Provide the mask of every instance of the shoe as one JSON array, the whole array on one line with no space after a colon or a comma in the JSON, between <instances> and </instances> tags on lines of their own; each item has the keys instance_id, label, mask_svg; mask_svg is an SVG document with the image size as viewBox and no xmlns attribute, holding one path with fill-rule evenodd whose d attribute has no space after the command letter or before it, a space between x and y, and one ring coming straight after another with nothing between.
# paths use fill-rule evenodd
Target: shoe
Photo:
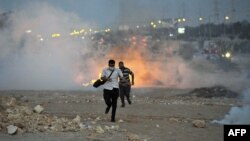
<instances>
[{"instance_id":1,"label":"shoe","mask_svg":"<svg viewBox=\"0 0 250 141\"><path fill-rule=\"evenodd\" d=\"M105 111L105 114L109 114L108 113L110 109L110 107L107 107Z\"/></svg>"},{"instance_id":2,"label":"shoe","mask_svg":"<svg viewBox=\"0 0 250 141\"><path fill-rule=\"evenodd\" d=\"M131 100L128 100L128 103L131 104L132 104Z\"/></svg>"}]
</instances>

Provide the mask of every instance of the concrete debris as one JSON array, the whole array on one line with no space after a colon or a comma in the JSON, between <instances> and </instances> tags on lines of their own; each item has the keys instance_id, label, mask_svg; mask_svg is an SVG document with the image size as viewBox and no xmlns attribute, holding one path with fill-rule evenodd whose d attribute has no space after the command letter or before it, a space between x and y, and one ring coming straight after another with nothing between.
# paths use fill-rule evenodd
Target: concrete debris
<instances>
[{"instance_id":1,"label":"concrete debris","mask_svg":"<svg viewBox=\"0 0 250 141\"><path fill-rule=\"evenodd\" d=\"M117 122L121 123L125 122L121 119Z\"/></svg>"},{"instance_id":2,"label":"concrete debris","mask_svg":"<svg viewBox=\"0 0 250 141\"><path fill-rule=\"evenodd\" d=\"M101 118L99 117L97 117L96 120L97 121L101 120Z\"/></svg>"},{"instance_id":3,"label":"concrete debris","mask_svg":"<svg viewBox=\"0 0 250 141\"><path fill-rule=\"evenodd\" d=\"M192 122L194 127L201 128L205 128L206 126L206 122L203 120L195 120Z\"/></svg>"},{"instance_id":4,"label":"concrete debris","mask_svg":"<svg viewBox=\"0 0 250 141\"><path fill-rule=\"evenodd\" d=\"M110 127L105 125L104 129L105 127L105 130L110 131L112 129Z\"/></svg>"},{"instance_id":5,"label":"concrete debris","mask_svg":"<svg viewBox=\"0 0 250 141\"><path fill-rule=\"evenodd\" d=\"M9 134L13 135L14 134L22 134L27 132L31 133L44 132L71 132L86 131L92 134L92 133L97 135L100 134L116 132L127 132L127 130L120 129L119 125L100 125L96 124L101 120L101 117L92 118L90 117L82 119L78 114L76 117L71 119L69 118L59 117L47 114L40 114L43 112L44 108L40 105L35 106L33 109L26 106L21 106L19 101L16 101L15 98L5 97L5 99L1 98L0 105L4 108L0 113L0 132L7 128ZM81 120L87 121L84 123L82 123ZM123 122L123 120L119 120L119 122Z\"/></svg>"},{"instance_id":6,"label":"concrete debris","mask_svg":"<svg viewBox=\"0 0 250 141\"><path fill-rule=\"evenodd\" d=\"M128 137L128 141L141 141L139 136L135 134L130 134L126 137Z\"/></svg>"},{"instance_id":7,"label":"concrete debris","mask_svg":"<svg viewBox=\"0 0 250 141\"><path fill-rule=\"evenodd\" d=\"M105 132L102 128L101 126L97 126L95 129L96 132L100 134L103 134Z\"/></svg>"},{"instance_id":8,"label":"concrete debris","mask_svg":"<svg viewBox=\"0 0 250 141\"><path fill-rule=\"evenodd\" d=\"M12 107L16 106L17 103L15 98L11 97L13 98L9 98L11 99L5 104L8 106Z\"/></svg>"},{"instance_id":9,"label":"concrete debris","mask_svg":"<svg viewBox=\"0 0 250 141\"><path fill-rule=\"evenodd\" d=\"M78 114L73 120L73 122L78 123L80 123L81 118L80 117Z\"/></svg>"},{"instance_id":10,"label":"concrete debris","mask_svg":"<svg viewBox=\"0 0 250 141\"><path fill-rule=\"evenodd\" d=\"M170 118L169 121L174 122L178 122L180 121L176 118Z\"/></svg>"},{"instance_id":11,"label":"concrete debris","mask_svg":"<svg viewBox=\"0 0 250 141\"><path fill-rule=\"evenodd\" d=\"M7 125L7 130L8 134L12 135L16 133L18 128L19 127L17 127L13 125L9 125L8 127Z\"/></svg>"},{"instance_id":12,"label":"concrete debris","mask_svg":"<svg viewBox=\"0 0 250 141\"><path fill-rule=\"evenodd\" d=\"M34 111L37 113L41 113L44 109L41 105L36 105L38 106L34 107Z\"/></svg>"}]
</instances>

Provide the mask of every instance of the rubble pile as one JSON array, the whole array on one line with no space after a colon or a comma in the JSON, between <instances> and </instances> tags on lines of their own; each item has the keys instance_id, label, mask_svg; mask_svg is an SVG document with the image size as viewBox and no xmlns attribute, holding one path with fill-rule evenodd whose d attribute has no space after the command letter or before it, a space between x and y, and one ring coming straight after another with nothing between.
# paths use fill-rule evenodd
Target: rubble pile
<instances>
[{"instance_id":1,"label":"rubble pile","mask_svg":"<svg viewBox=\"0 0 250 141\"><path fill-rule=\"evenodd\" d=\"M43 113L44 108L40 105L35 106L33 109L27 106L23 106L19 103L18 103L16 99L12 97L4 97L0 96L0 105L1 109L0 114L0 132L11 134L9 135L20 134L27 132L33 133L40 132L71 132L86 131L92 133L98 134L102 134L106 133L111 134L115 132L127 132L127 129L120 129L119 125L102 125L96 123L100 121L100 117L98 117L92 121L81 122L81 117L78 115L71 119L62 117L61 118ZM120 122L124 122L121 119Z\"/></svg>"},{"instance_id":2,"label":"rubble pile","mask_svg":"<svg viewBox=\"0 0 250 141\"><path fill-rule=\"evenodd\" d=\"M195 89L189 93L190 96L190 94L197 97L207 98L220 97L235 98L239 95L237 93L227 89L225 87L221 86L215 86L213 87L209 87L199 88Z\"/></svg>"}]
</instances>

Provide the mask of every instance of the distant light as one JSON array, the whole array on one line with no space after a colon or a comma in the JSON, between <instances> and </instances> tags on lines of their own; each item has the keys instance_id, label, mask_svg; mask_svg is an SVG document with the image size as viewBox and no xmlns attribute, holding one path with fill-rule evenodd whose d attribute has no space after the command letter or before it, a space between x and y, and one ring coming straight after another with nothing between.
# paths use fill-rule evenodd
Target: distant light
<instances>
[{"instance_id":1,"label":"distant light","mask_svg":"<svg viewBox=\"0 0 250 141\"><path fill-rule=\"evenodd\" d=\"M153 26L154 24L154 22L149 23Z\"/></svg>"},{"instance_id":2,"label":"distant light","mask_svg":"<svg viewBox=\"0 0 250 141\"><path fill-rule=\"evenodd\" d=\"M81 28L80 33L82 33L86 30L82 29Z\"/></svg>"},{"instance_id":3,"label":"distant light","mask_svg":"<svg viewBox=\"0 0 250 141\"><path fill-rule=\"evenodd\" d=\"M26 30L26 33L31 33L33 31L31 30Z\"/></svg>"},{"instance_id":4,"label":"distant light","mask_svg":"<svg viewBox=\"0 0 250 141\"><path fill-rule=\"evenodd\" d=\"M225 55L226 58L230 58L231 56L231 55L228 51Z\"/></svg>"},{"instance_id":5,"label":"distant light","mask_svg":"<svg viewBox=\"0 0 250 141\"><path fill-rule=\"evenodd\" d=\"M160 24L163 22L160 20L157 22Z\"/></svg>"},{"instance_id":6,"label":"distant light","mask_svg":"<svg viewBox=\"0 0 250 141\"><path fill-rule=\"evenodd\" d=\"M85 38L83 35L82 37L83 41Z\"/></svg>"},{"instance_id":7,"label":"distant light","mask_svg":"<svg viewBox=\"0 0 250 141\"><path fill-rule=\"evenodd\" d=\"M153 27L154 28L158 27L154 24Z\"/></svg>"},{"instance_id":8,"label":"distant light","mask_svg":"<svg viewBox=\"0 0 250 141\"><path fill-rule=\"evenodd\" d=\"M110 32L111 30L112 29L109 28L105 29L105 32Z\"/></svg>"},{"instance_id":9,"label":"distant light","mask_svg":"<svg viewBox=\"0 0 250 141\"><path fill-rule=\"evenodd\" d=\"M139 24L138 26L137 24L136 28L140 28Z\"/></svg>"},{"instance_id":10,"label":"distant light","mask_svg":"<svg viewBox=\"0 0 250 141\"><path fill-rule=\"evenodd\" d=\"M184 22L187 20L184 18L181 20Z\"/></svg>"},{"instance_id":11,"label":"distant light","mask_svg":"<svg viewBox=\"0 0 250 141\"><path fill-rule=\"evenodd\" d=\"M69 34L71 35L71 36L80 34L82 30L80 32L76 30L75 30ZM84 31L83 30L83 32L84 32Z\"/></svg>"},{"instance_id":12,"label":"distant light","mask_svg":"<svg viewBox=\"0 0 250 141\"><path fill-rule=\"evenodd\" d=\"M59 37L62 35L58 33L55 33L51 35L52 38Z\"/></svg>"},{"instance_id":13,"label":"distant light","mask_svg":"<svg viewBox=\"0 0 250 141\"><path fill-rule=\"evenodd\" d=\"M169 37L173 37L173 34L171 33L170 32Z\"/></svg>"},{"instance_id":14,"label":"distant light","mask_svg":"<svg viewBox=\"0 0 250 141\"><path fill-rule=\"evenodd\" d=\"M184 34L185 32L185 28L178 28L178 33L180 34Z\"/></svg>"},{"instance_id":15,"label":"distant light","mask_svg":"<svg viewBox=\"0 0 250 141\"><path fill-rule=\"evenodd\" d=\"M225 20L229 20L230 19L229 16L225 16Z\"/></svg>"},{"instance_id":16,"label":"distant light","mask_svg":"<svg viewBox=\"0 0 250 141\"><path fill-rule=\"evenodd\" d=\"M44 41L44 39L42 38L40 38L40 41Z\"/></svg>"},{"instance_id":17,"label":"distant light","mask_svg":"<svg viewBox=\"0 0 250 141\"><path fill-rule=\"evenodd\" d=\"M181 22L181 19L178 19L178 22Z\"/></svg>"},{"instance_id":18,"label":"distant light","mask_svg":"<svg viewBox=\"0 0 250 141\"><path fill-rule=\"evenodd\" d=\"M90 27L89 32L92 32L92 29Z\"/></svg>"},{"instance_id":19,"label":"distant light","mask_svg":"<svg viewBox=\"0 0 250 141\"><path fill-rule=\"evenodd\" d=\"M204 19L201 17L200 16L199 21L202 21Z\"/></svg>"}]
</instances>

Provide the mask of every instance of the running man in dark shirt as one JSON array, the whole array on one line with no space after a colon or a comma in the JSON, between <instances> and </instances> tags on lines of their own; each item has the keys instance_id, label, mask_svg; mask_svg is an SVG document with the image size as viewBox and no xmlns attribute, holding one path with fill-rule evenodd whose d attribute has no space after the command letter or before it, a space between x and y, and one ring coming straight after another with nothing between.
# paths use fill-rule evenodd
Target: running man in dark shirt
<instances>
[{"instance_id":1,"label":"running man in dark shirt","mask_svg":"<svg viewBox=\"0 0 250 141\"><path fill-rule=\"evenodd\" d=\"M124 95L126 97L129 104L131 104L130 94L131 86L132 85L134 85L134 74L129 68L125 67L123 62L121 60L119 63L119 67L123 74L123 78L125 79L120 80L119 83L119 87L121 102L122 103L121 107L125 107ZM129 75L133 76L132 77L132 81L130 81Z\"/></svg>"}]
</instances>

